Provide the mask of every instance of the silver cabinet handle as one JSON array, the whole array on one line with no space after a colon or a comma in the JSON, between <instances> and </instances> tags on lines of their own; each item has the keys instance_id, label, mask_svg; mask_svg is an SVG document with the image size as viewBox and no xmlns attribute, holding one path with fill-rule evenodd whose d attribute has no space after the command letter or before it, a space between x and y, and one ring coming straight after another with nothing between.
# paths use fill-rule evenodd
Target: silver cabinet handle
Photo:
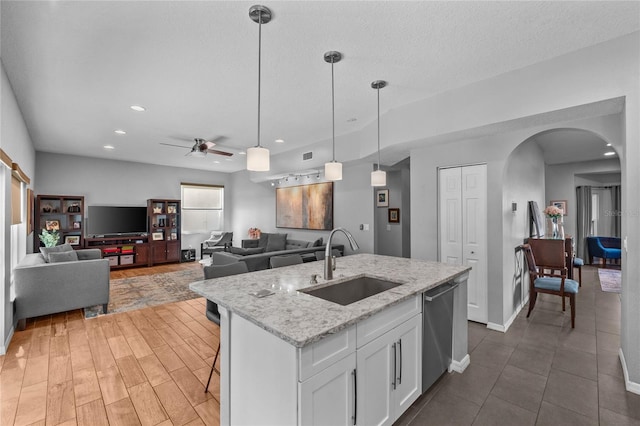
<instances>
[{"instance_id":1,"label":"silver cabinet handle","mask_svg":"<svg viewBox=\"0 0 640 426\"><path fill-rule=\"evenodd\" d=\"M402 376L402 358L403 360L402 353L402 339L400 339L398 343L399 351L399 371L398 384L401 384Z\"/></svg>"},{"instance_id":2,"label":"silver cabinet handle","mask_svg":"<svg viewBox=\"0 0 640 426\"><path fill-rule=\"evenodd\" d=\"M393 369L394 367L393 375L393 379L392 384L394 391L396 388L396 368L397 364L396 349L396 343L393 343L392 347L393 349Z\"/></svg>"},{"instance_id":3,"label":"silver cabinet handle","mask_svg":"<svg viewBox=\"0 0 640 426\"><path fill-rule=\"evenodd\" d=\"M355 426L357 422L357 371L355 368L352 372L352 374L354 382L354 414L352 417L353 421L353 425Z\"/></svg>"}]
</instances>

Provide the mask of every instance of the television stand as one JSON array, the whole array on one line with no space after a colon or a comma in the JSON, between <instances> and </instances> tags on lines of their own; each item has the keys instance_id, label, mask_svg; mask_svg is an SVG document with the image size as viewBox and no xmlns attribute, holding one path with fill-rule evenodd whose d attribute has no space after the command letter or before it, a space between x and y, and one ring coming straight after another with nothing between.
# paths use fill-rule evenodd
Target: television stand
<instances>
[{"instance_id":1,"label":"television stand","mask_svg":"<svg viewBox=\"0 0 640 426\"><path fill-rule=\"evenodd\" d=\"M120 236L85 238L85 248L95 248L101 250L102 257L108 259L110 263L111 269L117 269L129 267L149 266L149 242L147 236L133 235L120 235Z\"/></svg>"}]
</instances>

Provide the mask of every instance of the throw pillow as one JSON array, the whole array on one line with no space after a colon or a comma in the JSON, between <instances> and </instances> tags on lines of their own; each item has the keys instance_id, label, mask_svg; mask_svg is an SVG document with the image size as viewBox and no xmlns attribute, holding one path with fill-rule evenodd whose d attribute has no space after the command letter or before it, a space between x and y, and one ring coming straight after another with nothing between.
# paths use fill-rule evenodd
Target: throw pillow
<instances>
[{"instance_id":1,"label":"throw pillow","mask_svg":"<svg viewBox=\"0 0 640 426\"><path fill-rule=\"evenodd\" d=\"M285 250L286 246L286 242L287 234L270 234L268 239L267 246L265 251L267 252Z\"/></svg>"},{"instance_id":2,"label":"throw pillow","mask_svg":"<svg viewBox=\"0 0 640 426\"><path fill-rule=\"evenodd\" d=\"M49 257L51 253L58 252L65 252L74 251L72 246L68 244L57 245L59 246L49 247L40 247L40 251L42 254L46 262L50 262Z\"/></svg>"},{"instance_id":3,"label":"throw pillow","mask_svg":"<svg viewBox=\"0 0 640 426\"><path fill-rule=\"evenodd\" d=\"M78 261L78 257L76 252L72 250L73 251L59 252L55 252L49 253L49 263L69 262L74 261Z\"/></svg>"},{"instance_id":4,"label":"throw pillow","mask_svg":"<svg viewBox=\"0 0 640 426\"><path fill-rule=\"evenodd\" d=\"M269 235L271 234L267 233L261 233L259 240L258 247L262 247L266 249L268 243Z\"/></svg>"},{"instance_id":5,"label":"throw pillow","mask_svg":"<svg viewBox=\"0 0 640 426\"><path fill-rule=\"evenodd\" d=\"M319 238L313 242L312 247L318 247L322 245L323 243L323 237L321 237Z\"/></svg>"},{"instance_id":6,"label":"throw pillow","mask_svg":"<svg viewBox=\"0 0 640 426\"><path fill-rule=\"evenodd\" d=\"M266 250L265 249L264 247L251 248L247 248L229 247L229 251L233 254L242 255L249 255L262 253Z\"/></svg>"}]
</instances>

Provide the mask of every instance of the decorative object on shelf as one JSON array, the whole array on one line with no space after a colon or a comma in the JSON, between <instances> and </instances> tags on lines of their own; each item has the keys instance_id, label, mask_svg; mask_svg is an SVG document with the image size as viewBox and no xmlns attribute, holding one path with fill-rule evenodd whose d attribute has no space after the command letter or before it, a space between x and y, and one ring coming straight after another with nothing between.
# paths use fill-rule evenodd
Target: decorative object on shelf
<instances>
[{"instance_id":1,"label":"decorative object on shelf","mask_svg":"<svg viewBox=\"0 0 640 426\"><path fill-rule=\"evenodd\" d=\"M60 228L60 222L57 220L47 220L49 221L45 221L45 226L46 230L50 231L53 230L59 230Z\"/></svg>"},{"instance_id":2,"label":"decorative object on shelf","mask_svg":"<svg viewBox=\"0 0 640 426\"><path fill-rule=\"evenodd\" d=\"M281 228L308 229L321 230L333 230L333 182L320 183L287 187L276 188L276 227Z\"/></svg>"},{"instance_id":3,"label":"decorative object on shelf","mask_svg":"<svg viewBox=\"0 0 640 426\"><path fill-rule=\"evenodd\" d=\"M153 209L153 214L161 214L162 212L162 207L160 206L154 206Z\"/></svg>"},{"instance_id":4,"label":"decorative object on shelf","mask_svg":"<svg viewBox=\"0 0 640 426\"><path fill-rule=\"evenodd\" d=\"M53 209L53 207L49 204L43 204L41 207L42 212L45 213L51 213Z\"/></svg>"},{"instance_id":5,"label":"decorative object on shelf","mask_svg":"<svg viewBox=\"0 0 640 426\"><path fill-rule=\"evenodd\" d=\"M398 208L389 208L388 211L388 219L389 223L399 223L400 221L400 209Z\"/></svg>"},{"instance_id":6,"label":"decorative object on shelf","mask_svg":"<svg viewBox=\"0 0 640 426\"><path fill-rule=\"evenodd\" d=\"M164 218L160 218L159 221L159 227L165 227L165 225L166 223Z\"/></svg>"},{"instance_id":7,"label":"decorative object on shelf","mask_svg":"<svg viewBox=\"0 0 640 426\"><path fill-rule=\"evenodd\" d=\"M563 216L567 216L568 213L567 208L567 200L551 200L550 203L550 205L554 206L562 210L563 212Z\"/></svg>"},{"instance_id":8,"label":"decorative object on shelf","mask_svg":"<svg viewBox=\"0 0 640 426\"><path fill-rule=\"evenodd\" d=\"M547 233L546 231L547 238L556 239L564 239L563 214L563 210L554 205L550 205L545 208L543 212L547 218Z\"/></svg>"},{"instance_id":9,"label":"decorative object on shelf","mask_svg":"<svg viewBox=\"0 0 640 426\"><path fill-rule=\"evenodd\" d=\"M44 244L45 247L53 247L57 245L60 239L60 235L57 230L49 231L45 229L42 229L39 237L40 241Z\"/></svg>"},{"instance_id":10,"label":"decorative object on shelf","mask_svg":"<svg viewBox=\"0 0 640 426\"><path fill-rule=\"evenodd\" d=\"M152 235L152 240L156 241L165 239L164 238L164 236L162 232L153 232Z\"/></svg>"},{"instance_id":11,"label":"decorative object on shelf","mask_svg":"<svg viewBox=\"0 0 640 426\"><path fill-rule=\"evenodd\" d=\"M72 213L79 213L81 210L79 203L71 203L67 208L67 212Z\"/></svg>"},{"instance_id":12,"label":"decorative object on shelf","mask_svg":"<svg viewBox=\"0 0 640 426\"><path fill-rule=\"evenodd\" d=\"M384 186L386 185L386 172L381 170L380 169L380 89L386 87L387 84L386 81L381 80L377 80L371 83L372 88L376 89L377 93L377 114L378 118L377 123L377 138L378 158L377 169L371 173L371 186L375 187Z\"/></svg>"},{"instance_id":13,"label":"decorative object on shelf","mask_svg":"<svg viewBox=\"0 0 640 426\"><path fill-rule=\"evenodd\" d=\"M331 63L331 84L332 92L331 90L332 106L332 161L325 163L325 179L332 181L337 181L342 180L342 163L336 162L335 157L335 119L334 96L334 63L339 62L342 58L341 53L336 51L329 51L324 54L324 58L325 62Z\"/></svg>"},{"instance_id":14,"label":"decorative object on shelf","mask_svg":"<svg viewBox=\"0 0 640 426\"><path fill-rule=\"evenodd\" d=\"M376 207L388 207L389 205L389 190L387 189L383 189L385 190L380 190L376 191Z\"/></svg>"},{"instance_id":15,"label":"decorative object on shelf","mask_svg":"<svg viewBox=\"0 0 640 426\"><path fill-rule=\"evenodd\" d=\"M79 221L74 221L73 224L73 229L81 229L81 222Z\"/></svg>"},{"instance_id":16,"label":"decorative object on shelf","mask_svg":"<svg viewBox=\"0 0 640 426\"><path fill-rule=\"evenodd\" d=\"M170 235L170 239L172 240L176 240L178 239L177 234L178 233L172 232Z\"/></svg>"},{"instance_id":17,"label":"decorative object on shelf","mask_svg":"<svg viewBox=\"0 0 640 426\"><path fill-rule=\"evenodd\" d=\"M172 227L176 227L176 220L177 219L173 218L171 220L171 225Z\"/></svg>"},{"instance_id":18,"label":"decorative object on shelf","mask_svg":"<svg viewBox=\"0 0 640 426\"><path fill-rule=\"evenodd\" d=\"M261 230L258 228L249 228L248 233L249 238L252 239L259 239L261 234Z\"/></svg>"},{"instance_id":19,"label":"decorative object on shelf","mask_svg":"<svg viewBox=\"0 0 640 426\"><path fill-rule=\"evenodd\" d=\"M65 244L68 244L74 246L80 245L80 236L76 235L67 235L64 240Z\"/></svg>"},{"instance_id":20,"label":"decorative object on shelf","mask_svg":"<svg viewBox=\"0 0 640 426\"><path fill-rule=\"evenodd\" d=\"M250 8L249 13L250 18L255 22L259 24L258 62L258 98L257 145L247 149L246 155L247 159L247 170L252 171L269 171L270 165L269 150L260 145L260 111L261 89L261 31L262 25L270 22L272 17L270 9L261 5L255 5Z\"/></svg>"},{"instance_id":21,"label":"decorative object on shelf","mask_svg":"<svg viewBox=\"0 0 640 426\"><path fill-rule=\"evenodd\" d=\"M167 208L167 213L170 214L175 214L176 212L176 206L172 205L169 205Z\"/></svg>"}]
</instances>

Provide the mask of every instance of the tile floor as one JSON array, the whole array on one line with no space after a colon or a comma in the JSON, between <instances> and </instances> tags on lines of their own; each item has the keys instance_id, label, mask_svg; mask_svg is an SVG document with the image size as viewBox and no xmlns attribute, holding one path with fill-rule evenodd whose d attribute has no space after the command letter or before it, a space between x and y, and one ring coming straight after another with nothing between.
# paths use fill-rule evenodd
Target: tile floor
<instances>
[{"instance_id":1,"label":"tile floor","mask_svg":"<svg viewBox=\"0 0 640 426\"><path fill-rule=\"evenodd\" d=\"M576 306L576 328L571 330L569 310L562 312L559 296L540 295L536 306L529 319L526 318L528 305L524 307L506 334L492 331L481 324L469 322L469 352L472 362L463 374L446 374L397 421L396 425L580 425L640 425L640 396L625 391L622 368L618 358L620 326L620 300L618 294L601 292L596 267L583 267L583 284L578 294Z\"/></svg>"}]
</instances>

